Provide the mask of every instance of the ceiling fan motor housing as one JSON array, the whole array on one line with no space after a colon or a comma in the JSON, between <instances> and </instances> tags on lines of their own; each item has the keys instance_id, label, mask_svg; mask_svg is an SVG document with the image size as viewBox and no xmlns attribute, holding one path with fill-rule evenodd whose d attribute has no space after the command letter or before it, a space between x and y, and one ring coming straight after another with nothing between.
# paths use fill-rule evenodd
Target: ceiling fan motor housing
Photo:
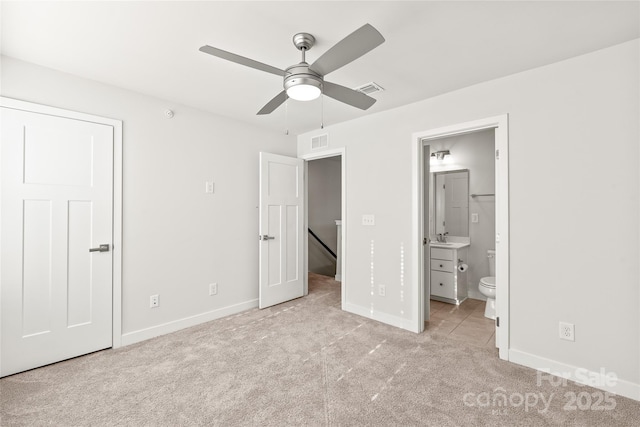
<instances>
[{"instance_id":1,"label":"ceiling fan motor housing","mask_svg":"<svg viewBox=\"0 0 640 427\"><path fill-rule=\"evenodd\" d=\"M309 69L309 65L305 60L305 52L311 48L315 44L315 40L314 36L308 33L298 33L293 36L293 42L297 49L302 52L302 61L298 64L288 67L285 71L284 84L283 84L285 91L295 86L302 85L307 85L317 87L322 93L323 76Z\"/></svg>"},{"instance_id":2,"label":"ceiling fan motor housing","mask_svg":"<svg viewBox=\"0 0 640 427\"><path fill-rule=\"evenodd\" d=\"M309 85L317 87L322 91L323 79L321 75L309 69L309 65L305 62L289 67L285 70L286 74L284 80L284 89L286 90L294 86L301 85Z\"/></svg>"}]
</instances>

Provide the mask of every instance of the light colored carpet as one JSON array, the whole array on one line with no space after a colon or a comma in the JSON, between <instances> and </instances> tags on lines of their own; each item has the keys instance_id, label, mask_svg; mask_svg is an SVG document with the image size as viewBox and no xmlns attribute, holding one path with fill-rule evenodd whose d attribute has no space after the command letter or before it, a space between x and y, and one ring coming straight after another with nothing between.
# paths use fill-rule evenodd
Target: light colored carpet
<instances>
[{"instance_id":1,"label":"light colored carpet","mask_svg":"<svg viewBox=\"0 0 640 427\"><path fill-rule=\"evenodd\" d=\"M418 335L341 311L339 283L323 276L311 275L309 296L264 310L255 309L116 350L107 350L16 375L0 380L0 422L2 426L25 425L87 426L118 425L141 426L329 425L370 426L412 425L439 426L521 426L560 425L593 426L637 426L640 419L640 403L615 396L615 410L582 409L566 410L566 393L602 393L597 390L571 384L555 387L546 382L537 386L535 371L499 360L494 349L468 344L430 333ZM509 398L505 407L492 403L502 392ZM547 411L541 400L532 406L534 394L551 402ZM520 397L529 399L529 405L521 404Z\"/></svg>"}]
</instances>

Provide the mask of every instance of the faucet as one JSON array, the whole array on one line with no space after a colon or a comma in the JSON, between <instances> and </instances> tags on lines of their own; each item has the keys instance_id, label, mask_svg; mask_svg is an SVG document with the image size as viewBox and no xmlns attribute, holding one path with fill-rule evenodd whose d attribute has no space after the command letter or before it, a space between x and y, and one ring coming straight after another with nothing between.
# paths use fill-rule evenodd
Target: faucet
<instances>
[{"instance_id":1,"label":"faucet","mask_svg":"<svg viewBox=\"0 0 640 427\"><path fill-rule=\"evenodd\" d=\"M437 242L443 243L446 243L446 237L448 234L448 232L444 232L446 233L441 233L437 234L437 238L436 236Z\"/></svg>"}]
</instances>

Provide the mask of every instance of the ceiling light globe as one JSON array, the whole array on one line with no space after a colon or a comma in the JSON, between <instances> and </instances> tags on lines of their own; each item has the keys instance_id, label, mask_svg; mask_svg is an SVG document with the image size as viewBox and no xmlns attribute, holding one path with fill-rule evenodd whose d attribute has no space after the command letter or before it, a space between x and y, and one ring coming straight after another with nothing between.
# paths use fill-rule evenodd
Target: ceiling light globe
<instances>
[{"instance_id":1,"label":"ceiling light globe","mask_svg":"<svg viewBox=\"0 0 640 427\"><path fill-rule=\"evenodd\" d=\"M292 86L287 89L286 92L289 97L295 100L302 101L308 101L313 100L319 97L321 93L320 88L316 86L305 84L297 84L299 85Z\"/></svg>"}]
</instances>

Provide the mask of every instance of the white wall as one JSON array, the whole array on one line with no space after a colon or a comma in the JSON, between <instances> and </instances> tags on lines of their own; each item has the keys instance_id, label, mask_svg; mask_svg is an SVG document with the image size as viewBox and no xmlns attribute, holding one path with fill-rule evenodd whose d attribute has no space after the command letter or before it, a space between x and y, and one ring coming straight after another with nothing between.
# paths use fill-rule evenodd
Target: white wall
<instances>
[{"instance_id":1,"label":"white wall","mask_svg":"<svg viewBox=\"0 0 640 427\"><path fill-rule=\"evenodd\" d=\"M308 221L309 227L333 252L337 254L337 227L334 221L341 219L341 156L337 156L314 160L308 162ZM309 271L330 276L335 276L336 260L329 255L325 249L309 235Z\"/></svg>"},{"instance_id":2,"label":"white wall","mask_svg":"<svg viewBox=\"0 0 640 427\"><path fill-rule=\"evenodd\" d=\"M442 161L437 161L430 166L430 172L463 169L469 169L469 194L475 194L495 193L495 153L494 149L495 131L491 129L457 136L437 139L429 141L431 152L443 150L448 150L452 153ZM495 249L495 219L496 215L495 206L495 197L469 198L469 235L471 243L468 252L468 259L464 261L470 266L467 273L469 296L476 299L487 299L478 291L478 285L481 277L489 276L489 264L487 258L487 249ZM471 223L470 219L471 213L478 213L479 223Z\"/></svg>"},{"instance_id":3,"label":"white wall","mask_svg":"<svg viewBox=\"0 0 640 427\"><path fill-rule=\"evenodd\" d=\"M123 321L124 343L130 342L221 315L212 311L228 307L227 312L254 306L258 293L258 151L264 151L295 156L295 139L180 105L76 77L2 56L2 96L123 120ZM151 294L160 294L160 308L148 308ZM207 285L212 282L218 282L218 296L209 297ZM204 194L206 180L215 181L215 194ZM175 110L175 117L169 121L162 114L167 107Z\"/></svg>"},{"instance_id":4,"label":"white wall","mask_svg":"<svg viewBox=\"0 0 640 427\"><path fill-rule=\"evenodd\" d=\"M639 216L639 40L626 43L561 62L470 87L410 105L324 128L330 134L331 148L346 146L347 247L346 259L347 309L388 322L413 323L418 315L411 310L414 286L405 279L417 266L411 264L411 195L412 133L509 113L510 257L510 356L530 365L547 363L614 372L637 391L640 383ZM558 340L558 321L575 323L576 342ZM319 131L298 136L298 155L310 152L310 138ZM386 298L371 294L370 279L387 285ZM375 227L361 226L361 214L376 214ZM399 254L404 249L404 265Z\"/></svg>"}]
</instances>

